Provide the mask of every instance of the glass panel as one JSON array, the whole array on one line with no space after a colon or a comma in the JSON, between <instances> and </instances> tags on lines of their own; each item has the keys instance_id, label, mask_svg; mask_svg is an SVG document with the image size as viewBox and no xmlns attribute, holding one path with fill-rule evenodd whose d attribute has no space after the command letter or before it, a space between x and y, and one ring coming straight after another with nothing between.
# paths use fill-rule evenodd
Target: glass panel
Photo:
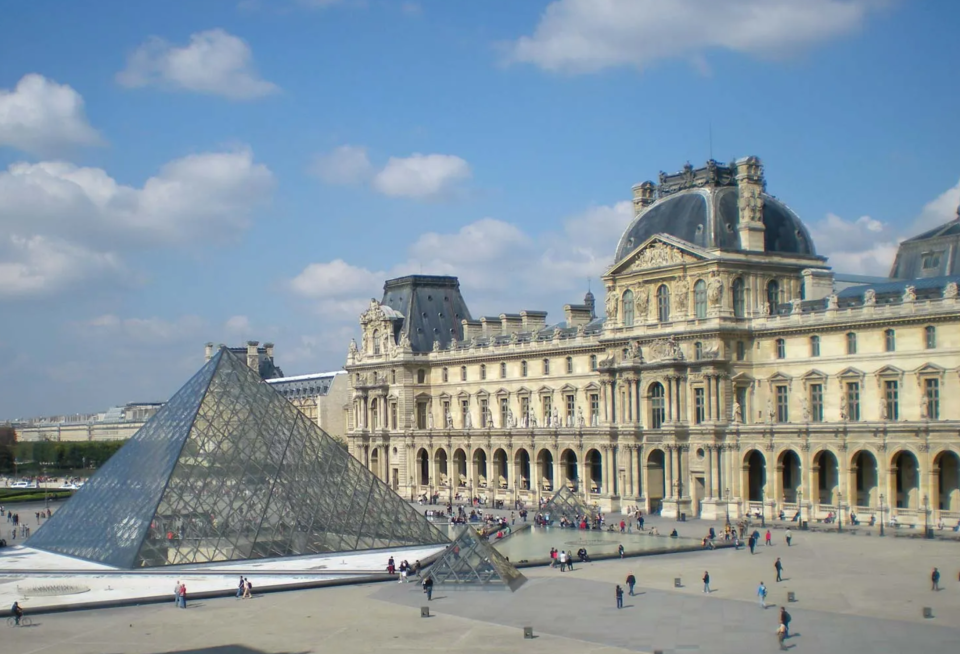
<instances>
[{"instance_id":1,"label":"glass panel","mask_svg":"<svg viewBox=\"0 0 960 654\"><path fill-rule=\"evenodd\" d=\"M527 579L501 554L495 550L489 542L478 535L472 527L464 527L439 560L429 568L429 575L437 585L451 585L460 586L469 585L506 587L513 591L517 590Z\"/></svg>"},{"instance_id":2,"label":"glass panel","mask_svg":"<svg viewBox=\"0 0 960 654\"><path fill-rule=\"evenodd\" d=\"M338 444L230 352L223 349L76 494L31 540L30 545L123 568L290 556L369 548L442 543L448 539Z\"/></svg>"}]
</instances>

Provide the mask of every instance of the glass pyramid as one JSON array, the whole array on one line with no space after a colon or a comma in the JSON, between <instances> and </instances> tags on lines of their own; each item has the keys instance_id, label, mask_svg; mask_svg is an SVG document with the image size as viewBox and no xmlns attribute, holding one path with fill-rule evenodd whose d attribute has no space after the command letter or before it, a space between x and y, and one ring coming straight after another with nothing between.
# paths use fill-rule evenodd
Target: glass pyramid
<instances>
[{"instance_id":1,"label":"glass pyramid","mask_svg":"<svg viewBox=\"0 0 960 654\"><path fill-rule=\"evenodd\" d=\"M428 573L436 585L465 588L472 587L508 588L513 592L528 580L501 554L484 538L479 535L474 528L467 526L462 529L437 562L430 566Z\"/></svg>"},{"instance_id":2,"label":"glass pyramid","mask_svg":"<svg viewBox=\"0 0 960 654\"><path fill-rule=\"evenodd\" d=\"M589 506L565 486L562 486L558 492L548 501L540 507L539 512L547 520L548 524L557 523L564 517L574 525L578 525L580 517L587 516L590 523L597 515L596 509Z\"/></svg>"},{"instance_id":3,"label":"glass pyramid","mask_svg":"<svg viewBox=\"0 0 960 654\"><path fill-rule=\"evenodd\" d=\"M253 559L448 543L449 539L227 349L223 348L66 503L25 543L31 547L127 569L145 567Z\"/></svg>"}]
</instances>

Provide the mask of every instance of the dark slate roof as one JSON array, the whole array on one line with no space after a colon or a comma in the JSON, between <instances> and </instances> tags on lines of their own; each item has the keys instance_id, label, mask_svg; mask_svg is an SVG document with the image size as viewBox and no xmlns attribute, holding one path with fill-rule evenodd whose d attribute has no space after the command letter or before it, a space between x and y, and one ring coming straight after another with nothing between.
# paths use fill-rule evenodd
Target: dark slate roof
<instances>
[{"instance_id":1,"label":"dark slate roof","mask_svg":"<svg viewBox=\"0 0 960 654\"><path fill-rule=\"evenodd\" d=\"M867 289L872 289L876 294L879 302L881 297L894 295L898 298L902 296L907 286L913 286L919 298L927 294L939 296L948 283L953 282L960 284L960 275L944 276L910 280L892 281L881 283L850 287L841 291L837 294L839 299L852 298L862 298Z\"/></svg>"},{"instance_id":2,"label":"dark slate roof","mask_svg":"<svg viewBox=\"0 0 960 654\"><path fill-rule=\"evenodd\" d=\"M454 337L459 341L463 339L462 320L471 320L471 314L460 292L458 278L450 276L413 275L390 280L385 283L382 304L395 310L404 317L397 337L399 341L400 334L406 334L415 353L431 351L435 341L439 341L440 347L447 348Z\"/></svg>"},{"instance_id":3,"label":"dark slate roof","mask_svg":"<svg viewBox=\"0 0 960 654\"><path fill-rule=\"evenodd\" d=\"M292 377L272 379L267 381L274 389L289 399L314 396L324 396L328 394L336 375L341 373L334 372L330 373L311 374Z\"/></svg>"},{"instance_id":4,"label":"dark slate roof","mask_svg":"<svg viewBox=\"0 0 960 654\"><path fill-rule=\"evenodd\" d=\"M907 279L928 278L960 274L960 216L953 220L904 241L900 245L889 276L894 279Z\"/></svg>"},{"instance_id":5,"label":"dark slate roof","mask_svg":"<svg viewBox=\"0 0 960 654\"><path fill-rule=\"evenodd\" d=\"M259 368L258 371L262 379L267 380L284 377L282 369L275 365L274 360L266 355L266 351L264 347L258 347ZM245 362L247 355L247 347L228 347L230 351Z\"/></svg>"},{"instance_id":6,"label":"dark slate roof","mask_svg":"<svg viewBox=\"0 0 960 654\"><path fill-rule=\"evenodd\" d=\"M731 250L741 250L738 228L739 224L739 189L733 186L688 189L659 199L633 220L621 238L615 260L620 261L649 238L659 233L668 234L703 248L717 248ZM774 253L816 256L815 247L806 227L794 212L774 197L763 193L763 221L765 228L764 251Z\"/></svg>"}]
</instances>

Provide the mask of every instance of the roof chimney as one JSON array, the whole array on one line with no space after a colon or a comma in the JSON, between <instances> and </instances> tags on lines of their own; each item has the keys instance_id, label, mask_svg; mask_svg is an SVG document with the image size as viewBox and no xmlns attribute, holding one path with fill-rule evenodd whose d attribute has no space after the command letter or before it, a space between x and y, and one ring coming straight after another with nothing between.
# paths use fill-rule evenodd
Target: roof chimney
<instances>
[{"instance_id":1,"label":"roof chimney","mask_svg":"<svg viewBox=\"0 0 960 654\"><path fill-rule=\"evenodd\" d=\"M274 355L274 344L269 342L264 344L265 352L268 359L273 363Z\"/></svg>"},{"instance_id":2,"label":"roof chimney","mask_svg":"<svg viewBox=\"0 0 960 654\"><path fill-rule=\"evenodd\" d=\"M739 200L738 206L739 212L739 223L738 230L740 238L740 249L750 251L763 251L765 247L765 227L763 221L763 196L765 184L762 165L757 157L751 156L736 160L736 177Z\"/></svg>"},{"instance_id":3,"label":"roof chimney","mask_svg":"<svg viewBox=\"0 0 960 654\"><path fill-rule=\"evenodd\" d=\"M644 209L655 201L656 187L650 180L645 182L632 186L633 194L633 203L635 215L639 215Z\"/></svg>"},{"instance_id":4,"label":"roof chimney","mask_svg":"<svg viewBox=\"0 0 960 654\"><path fill-rule=\"evenodd\" d=\"M213 356L214 346L212 342L207 342L205 345L205 362L210 360Z\"/></svg>"},{"instance_id":5,"label":"roof chimney","mask_svg":"<svg viewBox=\"0 0 960 654\"><path fill-rule=\"evenodd\" d=\"M252 369L259 373L259 362L258 349L259 341L247 341L247 365Z\"/></svg>"}]
</instances>

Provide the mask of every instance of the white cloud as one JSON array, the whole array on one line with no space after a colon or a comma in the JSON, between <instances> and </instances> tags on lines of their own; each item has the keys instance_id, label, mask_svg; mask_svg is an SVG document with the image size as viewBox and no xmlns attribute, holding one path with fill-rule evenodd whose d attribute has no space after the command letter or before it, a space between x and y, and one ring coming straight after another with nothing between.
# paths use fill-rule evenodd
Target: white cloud
<instances>
[{"instance_id":1,"label":"white cloud","mask_svg":"<svg viewBox=\"0 0 960 654\"><path fill-rule=\"evenodd\" d=\"M405 158L391 157L384 168L376 175L373 181L374 188L383 194L388 196L421 199L436 197L451 191L457 183L471 176L470 165L463 159L455 155L433 154L424 155L417 153Z\"/></svg>"},{"instance_id":2,"label":"white cloud","mask_svg":"<svg viewBox=\"0 0 960 654\"><path fill-rule=\"evenodd\" d=\"M105 277L126 280L129 276L118 252L175 246L188 248L215 238L215 244L235 239L249 225L251 213L271 195L274 175L263 165L255 163L249 150L195 154L170 162L140 188L120 184L102 169L81 167L62 162L15 163L0 173L0 272L9 285L7 294L26 295L49 294Z\"/></svg>"},{"instance_id":3,"label":"white cloud","mask_svg":"<svg viewBox=\"0 0 960 654\"><path fill-rule=\"evenodd\" d=\"M157 37L151 37L129 56L126 68L115 76L119 84L132 88L151 86L217 95L236 100L247 100L265 96L279 91L276 85L261 78L253 64L252 50L245 41L219 28L192 34L188 45L178 46Z\"/></svg>"},{"instance_id":4,"label":"white cloud","mask_svg":"<svg viewBox=\"0 0 960 654\"><path fill-rule=\"evenodd\" d=\"M715 48L753 55L770 56L794 51L855 30L863 24L871 10L888 4L889 0L680 0L555 0L544 11L532 35L522 37L510 45L508 59L514 62L530 63L550 71L576 73L594 72L608 67L629 66L642 69L659 60L679 58L703 65L702 55Z\"/></svg>"},{"instance_id":5,"label":"white cloud","mask_svg":"<svg viewBox=\"0 0 960 654\"><path fill-rule=\"evenodd\" d=\"M960 203L960 181L954 186L950 188L924 206L914 225L914 230L919 233L941 225L953 219L957 216Z\"/></svg>"},{"instance_id":6,"label":"white cloud","mask_svg":"<svg viewBox=\"0 0 960 654\"><path fill-rule=\"evenodd\" d=\"M199 338L206 326L206 322L200 317L193 315L182 316L174 320L168 320L156 317L144 318L121 318L114 314L105 314L76 325L78 333L88 336L107 336L113 338L122 338L125 343L148 343L154 345L187 341L193 338Z\"/></svg>"},{"instance_id":7,"label":"white cloud","mask_svg":"<svg viewBox=\"0 0 960 654\"><path fill-rule=\"evenodd\" d=\"M238 315L230 317L223 326L228 334L244 336L251 333L251 324L249 318L243 315Z\"/></svg>"},{"instance_id":8,"label":"white cloud","mask_svg":"<svg viewBox=\"0 0 960 654\"><path fill-rule=\"evenodd\" d=\"M382 272L374 272L351 265L340 259L324 263L311 263L298 275L289 282L292 291L301 296L314 299L333 298L369 293L371 288L381 286L384 280Z\"/></svg>"},{"instance_id":9,"label":"white cloud","mask_svg":"<svg viewBox=\"0 0 960 654\"><path fill-rule=\"evenodd\" d=\"M13 90L0 89L0 147L7 146L32 154L45 155L57 153L71 147L103 144L100 135L88 122L84 110L84 101L80 94L68 85L59 84L38 74L28 74L21 79Z\"/></svg>"},{"instance_id":10,"label":"white cloud","mask_svg":"<svg viewBox=\"0 0 960 654\"><path fill-rule=\"evenodd\" d=\"M888 274L897 250L901 238L896 232L894 228L868 216L864 216L852 221L848 221L830 212L823 220L809 225L813 241L819 248L819 253L828 257L828 262L835 271L845 273L884 276Z\"/></svg>"},{"instance_id":11,"label":"white cloud","mask_svg":"<svg viewBox=\"0 0 960 654\"><path fill-rule=\"evenodd\" d=\"M373 176L373 167L368 157L366 148L358 146L343 145L328 153L316 156L308 171L328 184L339 185L349 185L367 182Z\"/></svg>"},{"instance_id":12,"label":"white cloud","mask_svg":"<svg viewBox=\"0 0 960 654\"><path fill-rule=\"evenodd\" d=\"M361 146L342 145L332 151L316 156L307 171L329 184L349 185L369 182L374 190L386 196L428 200L444 197L455 191L459 183L471 176L471 170L467 161L455 155L414 153L408 157L391 157L381 169L377 170L370 161L366 148Z\"/></svg>"}]
</instances>

